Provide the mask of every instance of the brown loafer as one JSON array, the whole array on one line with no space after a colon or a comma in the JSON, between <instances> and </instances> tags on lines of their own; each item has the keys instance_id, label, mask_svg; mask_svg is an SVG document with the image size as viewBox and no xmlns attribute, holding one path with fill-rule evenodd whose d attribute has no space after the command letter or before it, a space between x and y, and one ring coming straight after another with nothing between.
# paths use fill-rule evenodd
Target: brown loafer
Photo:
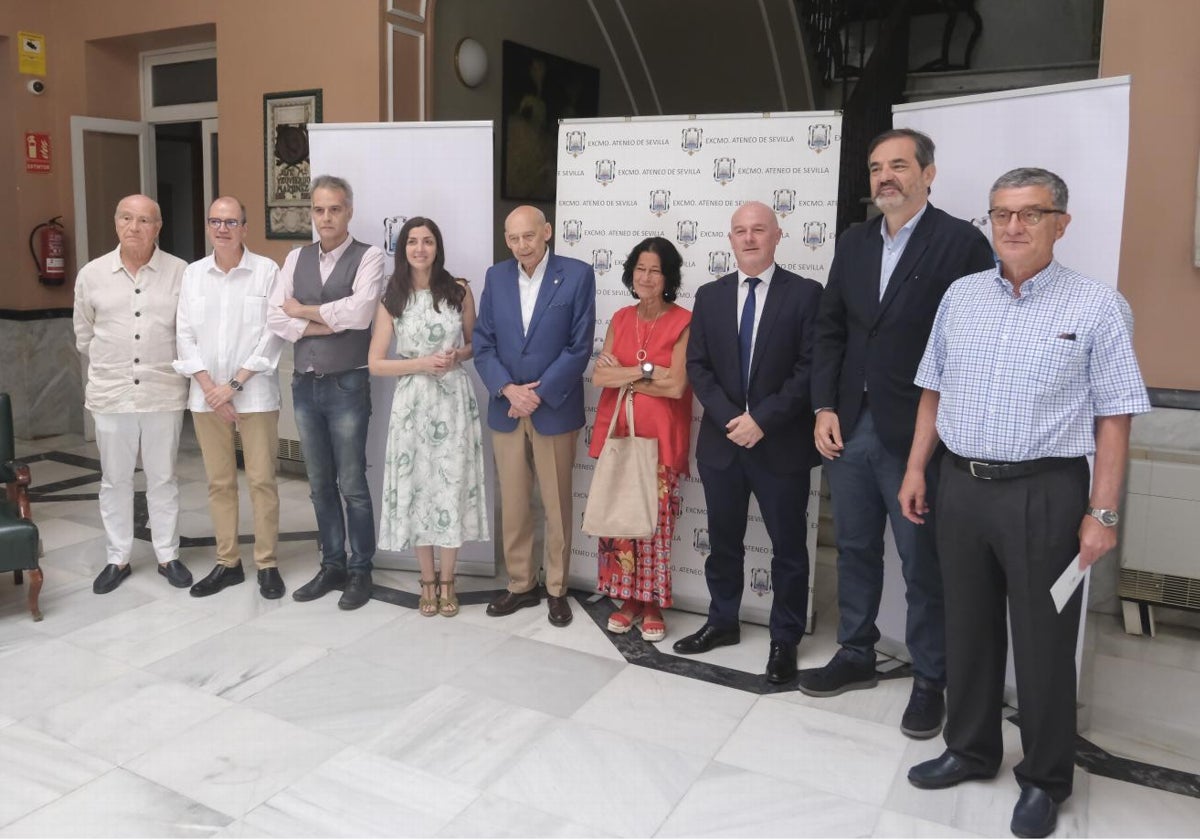
<instances>
[{"instance_id":1,"label":"brown loafer","mask_svg":"<svg viewBox=\"0 0 1200 840\"><path fill-rule=\"evenodd\" d=\"M486 608L487 615L495 617L506 616L511 614L522 608L536 606L540 603L540 595L537 587L525 593L513 593L507 590L492 600Z\"/></svg>"},{"instance_id":2,"label":"brown loafer","mask_svg":"<svg viewBox=\"0 0 1200 840\"><path fill-rule=\"evenodd\" d=\"M571 623L573 616L569 601L567 596L551 596L547 597L548 607L548 619L551 624L558 627L563 627Z\"/></svg>"}]
</instances>

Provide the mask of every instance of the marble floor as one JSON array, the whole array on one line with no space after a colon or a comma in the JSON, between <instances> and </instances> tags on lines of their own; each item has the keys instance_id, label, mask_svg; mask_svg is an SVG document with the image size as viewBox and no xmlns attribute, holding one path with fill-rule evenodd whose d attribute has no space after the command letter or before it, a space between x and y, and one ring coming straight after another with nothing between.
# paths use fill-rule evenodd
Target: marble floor
<instances>
[{"instance_id":1,"label":"marble floor","mask_svg":"<svg viewBox=\"0 0 1200 840\"><path fill-rule=\"evenodd\" d=\"M672 641L700 626L700 616L670 612L668 639L652 647L633 634L615 642L600 626L606 606L577 593L575 621L565 629L551 628L542 608L495 620L484 615L486 592L502 587L501 579L460 578L460 590L477 590L456 619L423 618L415 611L416 574L378 571L375 582L396 592L355 612L340 612L333 596L308 604L262 600L252 582L201 600L170 587L156 572L148 542L136 542L133 576L108 596L93 595L90 582L104 561L91 445L74 436L21 443L42 498L33 507L45 548L44 622L33 623L7 575L0 587L0 835L26 837L645 836L1006 836L1017 787L1010 771L1020 753L1018 727L1006 722L1007 760L998 779L938 792L918 792L904 778L909 765L941 753L942 741L911 742L897 728L910 685L901 668L873 690L820 701L792 691L766 691L760 676L768 644L764 628L746 627L741 644L689 661L670 655ZM1163 627L1157 639L1124 636L1116 618L1093 614L1087 643L1093 670L1085 743L1099 759L1078 770L1075 792L1062 811L1057 836L1196 836L1200 831L1199 631ZM193 441L186 441L180 458L183 558L198 578L212 566L203 468ZM290 590L306 581L317 566L306 482L282 479L282 530L298 537L281 543L280 569ZM801 668L822 664L835 650L832 557L823 549L818 560L817 631L801 645Z\"/></svg>"}]
</instances>

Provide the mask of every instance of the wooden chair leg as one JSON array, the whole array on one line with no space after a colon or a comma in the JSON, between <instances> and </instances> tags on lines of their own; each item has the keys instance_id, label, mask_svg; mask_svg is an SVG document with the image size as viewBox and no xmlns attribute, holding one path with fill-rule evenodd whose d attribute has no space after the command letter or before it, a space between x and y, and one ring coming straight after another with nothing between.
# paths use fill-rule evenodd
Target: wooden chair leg
<instances>
[{"instance_id":1,"label":"wooden chair leg","mask_svg":"<svg viewBox=\"0 0 1200 840\"><path fill-rule=\"evenodd\" d=\"M34 622L43 620L43 616L39 608L38 601L43 582L43 573L41 569L30 570L30 580L27 601Z\"/></svg>"},{"instance_id":2,"label":"wooden chair leg","mask_svg":"<svg viewBox=\"0 0 1200 840\"><path fill-rule=\"evenodd\" d=\"M14 584L18 586L22 584L23 580L23 571L19 569L13 571L14 577Z\"/></svg>"}]
</instances>

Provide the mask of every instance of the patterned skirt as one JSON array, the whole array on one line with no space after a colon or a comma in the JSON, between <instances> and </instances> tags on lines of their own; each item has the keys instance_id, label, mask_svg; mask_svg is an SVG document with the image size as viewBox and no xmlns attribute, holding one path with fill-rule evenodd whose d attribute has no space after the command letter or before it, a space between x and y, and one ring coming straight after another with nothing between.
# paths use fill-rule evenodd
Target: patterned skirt
<instances>
[{"instance_id":1,"label":"patterned skirt","mask_svg":"<svg viewBox=\"0 0 1200 840\"><path fill-rule=\"evenodd\" d=\"M655 532L650 539L599 538L598 589L611 597L657 604L661 609L672 606L670 554L676 519L681 505L681 495L679 491L680 472L661 464L658 467L658 520Z\"/></svg>"}]
</instances>

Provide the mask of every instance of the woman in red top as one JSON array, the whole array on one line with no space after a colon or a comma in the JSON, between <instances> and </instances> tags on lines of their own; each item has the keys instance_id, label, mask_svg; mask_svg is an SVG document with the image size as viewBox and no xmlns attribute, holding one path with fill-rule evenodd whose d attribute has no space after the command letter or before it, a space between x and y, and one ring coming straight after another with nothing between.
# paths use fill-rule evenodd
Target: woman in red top
<instances>
[{"instance_id":1,"label":"woman in red top","mask_svg":"<svg viewBox=\"0 0 1200 840\"><path fill-rule=\"evenodd\" d=\"M619 310L613 317L593 372L593 382L604 389L599 402L589 453L598 458L606 438L620 388L631 384L637 436L657 438L659 444L658 489L658 524L652 537L645 540L606 538L599 539L599 590L625 602L609 619L608 630L623 634L640 621L644 640L661 641L666 635L661 609L671 606L670 552L676 517L681 503L679 481L689 470L689 450L693 399L686 373L685 362L691 312L674 303L681 281L682 257L668 239L652 236L635 246L627 258L622 279L639 303ZM618 417L617 434L627 434L623 409Z\"/></svg>"}]
</instances>

